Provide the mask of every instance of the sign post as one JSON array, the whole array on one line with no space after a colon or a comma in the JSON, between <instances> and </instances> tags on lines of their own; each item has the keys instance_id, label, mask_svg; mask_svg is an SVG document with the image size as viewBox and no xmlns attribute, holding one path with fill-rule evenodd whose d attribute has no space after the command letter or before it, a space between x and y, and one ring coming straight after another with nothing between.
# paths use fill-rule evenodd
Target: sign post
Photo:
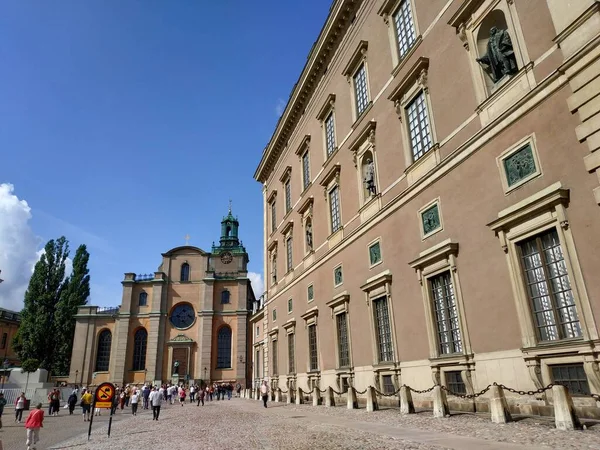
<instances>
[{"instance_id":1,"label":"sign post","mask_svg":"<svg viewBox=\"0 0 600 450\"><path fill-rule=\"evenodd\" d=\"M96 407L97 408L108 409L112 410L109 417L108 434L109 438L111 429L113 412L112 406L115 393L115 386L111 383L106 382L99 385L95 392L94 399L92 406L90 423L88 433L88 440L90 439L92 424Z\"/></svg>"}]
</instances>

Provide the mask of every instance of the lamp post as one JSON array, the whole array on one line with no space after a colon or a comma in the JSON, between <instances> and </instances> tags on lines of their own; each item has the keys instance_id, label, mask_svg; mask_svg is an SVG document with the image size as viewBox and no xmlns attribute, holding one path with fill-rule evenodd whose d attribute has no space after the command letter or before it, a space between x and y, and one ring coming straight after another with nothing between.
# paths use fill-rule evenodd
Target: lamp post
<instances>
[{"instance_id":1,"label":"lamp post","mask_svg":"<svg viewBox=\"0 0 600 450\"><path fill-rule=\"evenodd\" d=\"M144 369L145 376L144 381L144 385L146 385L147 377L147 368Z\"/></svg>"},{"instance_id":2,"label":"lamp post","mask_svg":"<svg viewBox=\"0 0 600 450\"><path fill-rule=\"evenodd\" d=\"M9 359L5 359L2 364L3 370L2 382L2 386L0 389L3 392L6 375L6 372L10 364L8 360Z\"/></svg>"},{"instance_id":3,"label":"lamp post","mask_svg":"<svg viewBox=\"0 0 600 450\"><path fill-rule=\"evenodd\" d=\"M75 372L75 386L77 389L78 385L77 383L78 375L79 371L77 369Z\"/></svg>"},{"instance_id":4,"label":"lamp post","mask_svg":"<svg viewBox=\"0 0 600 450\"><path fill-rule=\"evenodd\" d=\"M207 375L207 367L204 367L204 380L206 384L208 384Z\"/></svg>"}]
</instances>

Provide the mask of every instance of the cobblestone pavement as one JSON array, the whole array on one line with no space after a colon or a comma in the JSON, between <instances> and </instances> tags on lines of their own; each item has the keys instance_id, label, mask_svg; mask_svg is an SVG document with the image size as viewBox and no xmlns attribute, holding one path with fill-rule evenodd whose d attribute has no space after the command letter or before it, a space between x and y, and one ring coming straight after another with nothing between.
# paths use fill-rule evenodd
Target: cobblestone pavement
<instances>
[{"instance_id":1,"label":"cobblestone pavement","mask_svg":"<svg viewBox=\"0 0 600 450\"><path fill-rule=\"evenodd\" d=\"M87 430L79 415L75 419L68 417L50 418L41 433L41 442L37 449L134 449L145 448L178 450L195 448L212 449L354 449L383 449L439 450L446 449L483 450L600 449L600 424L585 431L563 432L553 429L549 421L542 419L528 419L504 425L493 424L485 417L467 414L455 415L446 419L434 419L429 411L404 417L395 409L385 409L372 413L362 410L348 410L344 407L331 408L271 403L266 410L259 401L232 399L231 401L208 402L204 407L171 405L163 406L159 422L153 422L150 411L140 411L136 417L118 412L114 421L110 438L106 437L108 417L104 416L94 423L91 441L87 442ZM4 450L24 449L24 430L21 424L18 428L18 439L6 440ZM0 437L5 440L17 427L10 426L0 433Z\"/></svg>"}]
</instances>

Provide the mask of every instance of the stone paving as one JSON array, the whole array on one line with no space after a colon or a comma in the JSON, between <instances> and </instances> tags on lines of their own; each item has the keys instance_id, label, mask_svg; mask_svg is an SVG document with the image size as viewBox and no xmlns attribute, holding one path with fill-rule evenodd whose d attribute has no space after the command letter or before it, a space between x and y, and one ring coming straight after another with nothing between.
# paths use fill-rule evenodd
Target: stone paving
<instances>
[{"instance_id":1,"label":"stone paving","mask_svg":"<svg viewBox=\"0 0 600 450\"><path fill-rule=\"evenodd\" d=\"M194 448L213 449L357 449L399 449L430 450L453 449L476 450L600 449L600 424L589 427L586 431L564 432L553 429L551 422L545 419L526 419L504 425L492 424L486 417L469 414L455 415L446 419L434 419L429 411L403 417L397 409L384 409L369 414L364 409L348 410L344 407L329 408L306 405L287 405L283 403L270 403L269 408L264 409L261 402L253 400L233 399L231 401L207 402L205 407L170 405L163 406L159 422L152 421L152 412L140 410L135 418L128 411L118 412L114 419L110 438L106 437L108 416L95 417L91 441L87 441L87 423L82 422L81 415L47 418L38 449L135 449L144 448L177 450ZM10 421L11 415L5 413L5 428L0 433L5 450L25 449L23 424L16 425Z\"/></svg>"}]
</instances>

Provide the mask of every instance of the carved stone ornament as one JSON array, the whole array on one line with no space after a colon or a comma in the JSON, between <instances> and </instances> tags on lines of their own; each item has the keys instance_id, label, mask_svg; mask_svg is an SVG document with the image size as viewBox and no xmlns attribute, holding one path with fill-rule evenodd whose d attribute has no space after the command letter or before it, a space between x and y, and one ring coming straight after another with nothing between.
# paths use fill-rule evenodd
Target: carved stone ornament
<instances>
[{"instance_id":1,"label":"carved stone ornament","mask_svg":"<svg viewBox=\"0 0 600 450\"><path fill-rule=\"evenodd\" d=\"M474 389L472 379L472 375L471 370L466 369L461 371L461 376L466 389L466 393L470 395L474 395Z\"/></svg>"},{"instance_id":2,"label":"carved stone ornament","mask_svg":"<svg viewBox=\"0 0 600 450\"><path fill-rule=\"evenodd\" d=\"M421 88L426 92L428 91L428 74L426 69L423 69L420 73L418 79L418 83Z\"/></svg>"},{"instance_id":3,"label":"carved stone ornament","mask_svg":"<svg viewBox=\"0 0 600 450\"><path fill-rule=\"evenodd\" d=\"M460 24L457 31L458 36L462 43L466 51L469 51L469 44L466 32L466 28L464 24Z\"/></svg>"},{"instance_id":4,"label":"carved stone ornament","mask_svg":"<svg viewBox=\"0 0 600 450\"><path fill-rule=\"evenodd\" d=\"M374 148L375 144L375 141L376 133L375 129L372 129L369 133L368 137L368 141Z\"/></svg>"},{"instance_id":5,"label":"carved stone ornament","mask_svg":"<svg viewBox=\"0 0 600 450\"><path fill-rule=\"evenodd\" d=\"M541 365L539 360L530 360L526 362L529 372L531 378L536 388L536 389L540 389L544 387L542 376Z\"/></svg>"},{"instance_id":6,"label":"carved stone ornament","mask_svg":"<svg viewBox=\"0 0 600 450\"><path fill-rule=\"evenodd\" d=\"M399 99L398 99L394 101L394 105L396 113L400 122L402 122L403 118L403 111L404 109Z\"/></svg>"}]
</instances>

